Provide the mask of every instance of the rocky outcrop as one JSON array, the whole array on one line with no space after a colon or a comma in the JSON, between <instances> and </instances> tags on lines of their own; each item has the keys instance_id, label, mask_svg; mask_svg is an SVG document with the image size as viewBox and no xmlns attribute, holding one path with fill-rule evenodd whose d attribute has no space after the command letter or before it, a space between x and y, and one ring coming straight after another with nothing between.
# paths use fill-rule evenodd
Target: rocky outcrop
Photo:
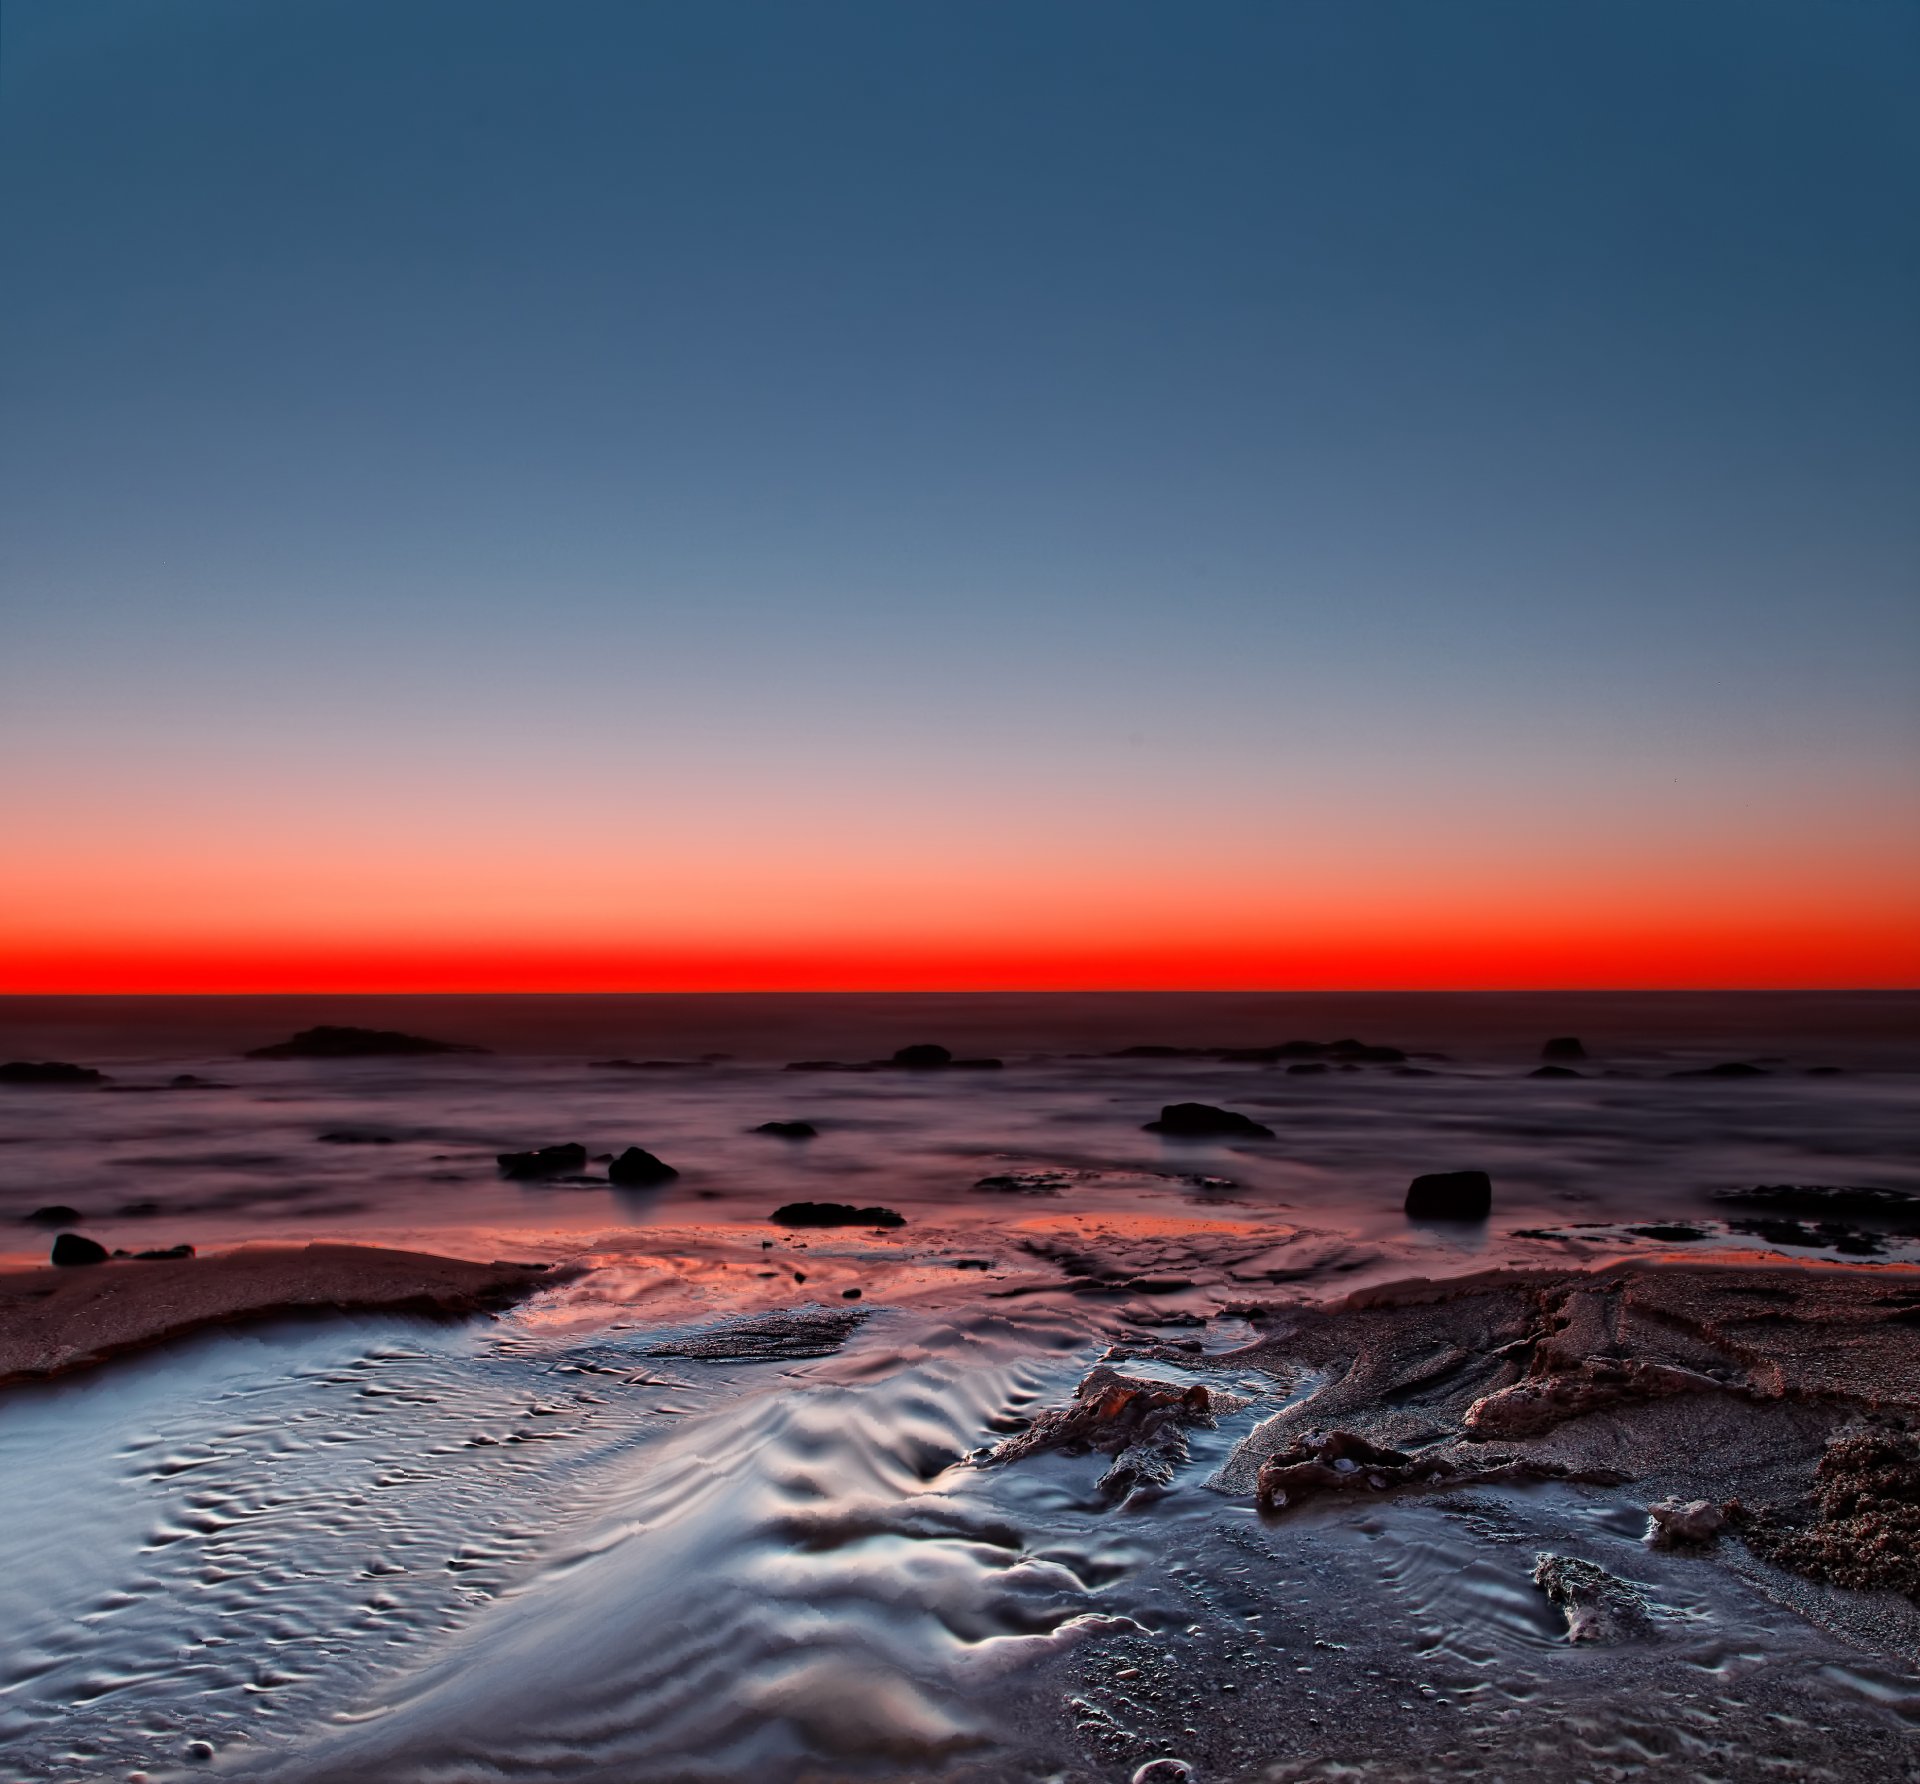
<instances>
[{"instance_id":1,"label":"rocky outcrop","mask_svg":"<svg viewBox=\"0 0 1920 1784\"><path fill-rule=\"evenodd\" d=\"M1544 1552L1539 1554L1531 1576L1535 1584L1565 1613L1569 1643L1602 1643L1645 1638L1653 1632L1646 1601L1634 1588L1596 1564L1581 1559Z\"/></svg>"},{"instance_id":2,"label":"rocky outcrop","mask_svg":"<svg viewBox=\"0 0 1920 1784\"><path fill-rule=\"evenodd\" d=\"M679 1172L647 1150L636 1146L630 1146L608 1164L608 1180L616 1186L634 1188L655 1187L676 1178Z\"/></svg>"},{"instance_id":3,"label":"rocky outcrop","mask_svg":"<svg viewBox=\"0 0 1920 1784\"><path fill-rule=\"evenodd\" d=\"M1199 1383L1183 1385L1125 1375L1105 1364L1096 1366L1080 1383L1069 1406L1042 1412L1026 1429L996 1445L981 1461L1005 1464L1052 1448L1074 1453L1099 1452L1113 1459L1097 1484L1101 1491L1118 1495L1142 1487L1166 1487L1189 1455L1184 1431L1195 1426L1211 1428L1219 1412L1238 1410L1246 1401Z\"/></svg>"},{"instance_id":4,"label":"rocky outcrop","mask_svg":"<svg viewBox=\"0 0 1920 1784\"><path fill-rule=\"evenodd\" d=\"M251 1059L272 1060L300 1059L323 1060L484 1053L488 1050L476 1046L442 1041L399 1032L340 1025L320 1025L297 1033L287 1041L251 1050L244 1056Z\"/></svg>"},{"instance_id":5,"label":"rocky outcrop","mask_svg":"<svg viewBox=\"0 0 1920 1784\"><path fill-rule=\"evenodd\" d=\"M107 1083L107 1075L95 1069L67 1062L49 1061L14 1061L0 1064L0 1085L83 1087Z\"/></svg>"},{"instance_id":6,"label":"rocky outcrop","mask_svg":"<svg viewBox=\"0 0 1920 1784\"><path fill-rule=\"evenodd\" d=\"M1816 1466L1809 1494L1799 1502L1753 1508L1730 1505L1731 1520L1750 1549L1772 1564L1828 1583L1860 1590L1893 1590L1920 1599L1920 1440L1907 1420L1869 1417L1834 1436Z\"/></svg>"},{"instance_id":7,"label":"rocky outcrop","mask_svg":"<svg viewBox=\"0 0 1920 1784\"><path fill-rule=\"evenodd\" d=\"M1573 1369L1520 1381L1475 1401L1467 1410L1463 1422L1466 1433L1476 1440L1534 1437L1573 1418L1626 1405L1691 1393L1741 1391L1738 1386L1695 1370L1673 1364L1590 1357Z\"/></svg>"},{"instance_id":8,"label":"rocky outcrop","mask_svg":"<svg viewBox=\"0 0 1920 1784\"><path fill-rule=\"evenodd\" d=\"M791 1227L830 1227L853 1226L872 1228L896 1228L905 1225L905 1218L895 1211L881 1206L858 1207L839 1202L798 1202L782 1205L769 1218L776 1224Z\"/></svg>"},{"instance_id":9,"label":"rocky outcrop","mask_svg":"<svg viewBox=\"0 0 1920 1784\"><path fill-rule=\"evenodd\" d=\"M1276 1136L1271 1128L1243 1114L1198 1102L1187 1102L1164 1106L1159 1119L1143 1124L1143 1130L1169 1137L1203 1139L1271 1139Z\"/></svg>"},{"instance_id":10,"label":"rocky outcrop","mask_svg":"<svg viewBox=\"0 0 1920 1784\"><path fill-rule=\"evenodd\" d=\"M1726 1527L1728 1520L1721 1506L1708 1500L1681 1501L1675 1497L1649 1504L1649 1522L1644 1538L1651 1548L1674 1550L1698 1549L1711 1545Z\"/></svg>"},{"instance_id":11,"label":"rocky outcrop","mask_svg":"<svg viewBox=\"0 0 1920 1784\"><path fill-rule=\"evenodd\" d=\"M807 1140L818 1136L818 1129L810 1122L803 1120L773 1120L758 1125L752 1132L789 1140Z\"/></svg>"},{"instance_id":12,"label":"rocky outcrop","mask_svg":"<svg viewBox=\"0 0 1920 1784\"><path fill-rule=\"evenodd\" d=\"M51 1250L50 1261L54 1266L69 1267L105 1263L109 1256L108 1250L97 1242L76 1233L67 1232L57 1235Z\"/></svg>"},{"instance_id":13,"label":"rocky outcrop","mask_svg":"<svg viewBox=\"0 0 1920 1784\"><path fill-rule=\"evenodd\" d=\"M501 1176L514 1180L540 1180L584 1172L588 1161L585 1147L577 1143L562 1143L524 1151L503 1153L496 1157Z\"/></svg>"},{"instance_id":14,"label":"rocky outcrop","mask_svg":"<svg viewBox=\"0 0 1920 1784\"><path fill-rule=\"evenodd\" d=\"M1406 1215L1412 1218L1477 1221L1486 1219L1491 1211L1492 1189L1490 1178L1485 1171L1466 1170L1423 1174L1414 1178L1407 1191L1404 1207Z\"/></svg>"},{"instance_id":15,"label":"rocky outcrop","mask_svg":"<svg viewBox=\"0 0 1920 1784\"><path fill-rule=\"evenodd\" d=\"M1585 1060L1589 1056L1581 1040L1572 1036L1560 1036L1548 1039L1541 1048L1540 1057L1544 1062L1564 1064Z\"/></svg>"}]
</instances>

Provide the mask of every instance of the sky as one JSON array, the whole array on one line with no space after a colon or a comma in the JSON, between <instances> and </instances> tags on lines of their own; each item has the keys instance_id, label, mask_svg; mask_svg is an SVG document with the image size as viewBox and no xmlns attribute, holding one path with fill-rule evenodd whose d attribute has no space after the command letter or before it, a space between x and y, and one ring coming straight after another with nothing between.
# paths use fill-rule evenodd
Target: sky
<instances>
[{"instance_id":1,"label":"sky","mask_svg":"<svg viewBox=\"0 0 1920 1784\"><path fill-rule=\"evenodd\" d=\"M4 0L0 63L0 991L1920 985L1920 11L1906 0L1171 2L816 0Z\"/></svg>"}]
</instances>

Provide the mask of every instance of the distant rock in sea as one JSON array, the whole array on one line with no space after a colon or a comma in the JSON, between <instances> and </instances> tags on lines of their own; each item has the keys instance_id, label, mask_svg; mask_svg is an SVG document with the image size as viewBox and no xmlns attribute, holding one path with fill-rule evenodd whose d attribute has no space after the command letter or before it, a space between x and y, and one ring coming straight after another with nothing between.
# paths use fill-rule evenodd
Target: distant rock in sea
<instances>
[{"instance_id":1,"label":"distant rock in sea","mask_svg":"<svg viewBox=\"0 0 1920 1784\"><path fill-rule=\"evenodd\" d=\"M1714 1192L1715 1201L1820 1216L1843 1214L1875 1216L1893 1222L1909 1223L1920 1222L1920 1194L1880 1187L1779 1184Z\"/></svg>"},{"instance_id":2,"label":"distant rock in sea","mask_svg":"<svg viewBox=\"0 0 1920 1784\"><path fill-rule=\"evenodd\" d=\"M1405 1197L1405 1213L1411 1218L1478 1221L1486 1219L1491 1212L1492 1190L1489 1174L1479 1169L1422 1174L1412 1181Z\"/></svg>"},{"instance_id":3,"label":"distant rock in sea","mask_svg":"<svg viewBox=\"0 0 1920 1784\"><path fill-rule=\"evenodd\" d=\"M106 1083L107 1075L95 1069L66 1062L48 1061L12 1061L0 1065L0 1084L31 1086L86 1086Z\"/></svg>"},{"instance_id":4,"label":"distant rock in sea","mask_svg":"<svg viewBox=\"0 0 1920 1784\"><path fill-rule=\"evenodd\" d=\"M998 1070L1003 1068L1003 1060L988 1057L956 1058L948 1048L934 1043L921 1043L899 1048L888 1060L851 1063L828 1060L793 1061L784 1068L789 1071L826 1072L870 1072L892 1070L907 1070L925 1072L948 1070Z\"/></svg>"},{"instance_id":5,"label":"distant rock in sea","mask_svg":"<svg viewBox=\"0 0 1920 1784\"><path fill-rule=\"evenodd\" d=\"M802 1140L817 1137L819 1131L812 1123L802 1120L773 1120L758 1125L752 1132L790 1140Z\"/></svg>"},{"instance_id":6,"label":"distant rock in sea","mask_svg":"<svg viewBox=\"0 0 1920 1784\"><path fill-rule=\"evenodd\" d=\"M636 1146L630 1146L610 1162L607 1176L611 1183L623 1187L643 1188L656 1186L676 1178L679 1172L647 1150Z\"/></svg>"},{"instance_id":7,"label":"distant rock in sea","mask_svg":"<svg viewBox=\"0 0 1920 1784\"><path fill-rule=\"evenodd\" d=\"M1143 1130L1177 1138L1219 1138L1270 1139L1276 1137L1272 1129L1243 1114L1196 1102L1188 1102L1164 1106L1158 1120L1143 1124Z\"/></svg>"},{"instance_id":8,"label":"distant rock in sea","mask_svg":"<svg viewBox=\"0 0 1920 1784\"><path fill-rule=\"evenodd\" d=\"M60 1233L54 1241L49 1259L53 1265L63 1267L92 1265L107 1262L109 1255L107 1249L95 1241L75 1233Z\"/></svg>"},{"instance_id":9,"label":"distant rock in sea","mask_svg":"<svg viewBox=\"0 0 1920 1784\"><path fill-rule=\"evenodd\" d=\"M87 1217L80 1211L65 1204L55 1204L37 1208L23 1218L27 1223L53 1227L72 1227L82 1222Z\"/></svg>"},{"instance_id":10,"label":"distant rock in sea","mask_svg":"<svg viewBox=\"0 0 1920 1784\"><path fill-rule=\"evenodd\" d=\"M1565 1063L1584 1060L1589 1056L1580 1038L1569 1036L1561 1036L1548 1039L1541 1048L1540 1057L1543 1061L1554 1063Z\"/></svg>"},{"instance_id":11,"label":"distant rock in sea","mask_svg":"<svg viewBox=\"0 0 1920 1784\"><path fill-rule=\"evenodd\" d=\"M827 1227L850 1226L895 1228L905 1225L905 1217L888 1208L877 1206L858 1207L838 1202L796 1202L777 1208L770 1218L774 1223L791 1227Z\"/></svg>"},{"instance_id":12,"label":"distant rock in sea","mask_svg":"<svg viewBox=\"0 0 1920 1784\"><path fill-rule=\"evenodd\" d=\"M267 1060L292 1059L329 1060L383 1057L485 1053L488 1049L411 1035L402 1032L333 1025L321 1025L299 1032L287 1041L251 1050L244 1057Z\"/></svg>"},{"instance_id":13,"label":"distant rock in sea","mask_svg":"<svg viewBox=\"0 0 1920 1784\"><path fill-rule=\"evenodd\" d=\"M1580 1079L1585 1075L1570 1066L1549 1064L1537 1067L1528 1073L1528 1077L1538 1079Z\"/></svg>"},{"instance_id":14,"label":"distant rock in sea","mask_svg":"<svg viewBox=\"0 0 1920 1784\"><path fill-rule=\"evenodd\" d=\"M1765 1077L1771 1075L1765 1068L1747 1062L1733 1061L1718 1063L1712 1066L1676 1071L1668 1074L1671 1079L1747 1079Z\"/></svg>"},{"instance_id":15,"label":"distant rock in sea","mask_svg":"<svg viewBox=\"0 0 1920 1784\"><path fill-rule=\"evenodd\" d=\"M497 1156L497 1164L502 1175L512 1180L534 1180L584 1172L588 1161L584 1146L577 1143L562 1143L525 1151L504 1153Z\"/></svg>"}]
</instances>

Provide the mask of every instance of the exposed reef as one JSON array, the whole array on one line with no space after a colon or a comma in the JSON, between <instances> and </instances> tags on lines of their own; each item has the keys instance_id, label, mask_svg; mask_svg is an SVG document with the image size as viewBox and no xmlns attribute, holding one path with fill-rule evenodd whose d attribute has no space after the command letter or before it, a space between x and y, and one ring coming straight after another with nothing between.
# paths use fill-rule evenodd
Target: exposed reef
<instances>
[{"instance_id":1,"label":"exposed reef","mask_svg":"<svg viewBox=\"0 0 1920 1784\"><path fill-rule=\"evenodd\" d=\"M1169 1137L1204 1139L1271 1139L1276 1137L1273 1129L1241 1113L1198 1102L1184 1102L1164 1106L1158 1119L1144 1124L1142 1129Z\"/></svg>"}]
</instances>

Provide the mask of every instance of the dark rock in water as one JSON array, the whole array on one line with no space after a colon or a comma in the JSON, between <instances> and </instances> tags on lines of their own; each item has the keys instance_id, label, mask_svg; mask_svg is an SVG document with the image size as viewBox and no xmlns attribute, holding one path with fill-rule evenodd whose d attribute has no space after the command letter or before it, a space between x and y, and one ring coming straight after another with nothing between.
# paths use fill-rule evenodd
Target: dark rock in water
<instances>
[{"instance_id":1,"label":"dark rock in water","mask_svg":"<svg viewBox=\"0 0 1920 1784\"><path fill-rule=\"evenodd\" d=\"M1626 1228L1629 1235L1670 1243L1696 1242L1707 1237L1706 1229L1688 1223L1652 1223Z\"/></svg>"},{"instance_id":2,"label":"dark rock in water","mask_svg":"<svg viewBox=\"0 0 1920 1784\"><path fill-rule=\"evenodd\" d=\"M655 1186L676 1178L679 1173L651 1152L631 1145L608 1165L608 1180L617 1186L642 1188Z\"/></svg>"},{"instance_id":3,"label":"dark rock in water","mask_svg":"<svg viewBox=\"0 0 1920 1784\"><path fill-rule=\"evenodd\" d=\"M937 1044L917 1044L901 1048L892 1055L891 1063L896 1066L912 1069L928 1069L948 1066L953 1063L953 1056L950 1050Z\"/></svg>"},{"instance_id":4,"label":"dark rock in water","mask_svg":"<svg viewBox=\"0 0 1920 1784\"><path fill-rule=\"evenodd\" d=\"M1877 1187L1779 1184L1715 1192L1715 1201L1814 1215L1854 1214L1876 1217L1893 1222L1920 1222L1920 1194Z\"/></svg>"},{"instance_id":5,"label":"dark rock in water","mask_svg":"<svg viewBox=\"0 0 1920 1784\"><path fill-rule=\"evenodd\" d=\"M1484 1220L1490 1214L1492 1194L1490 1178L1485 1171L1467 1170L1423 1174L1413 1180L1406 1194L1405 1213L1410 1217L1427 1219Z\"/></svg>"},{"instance_id":6,"label":"dark rock in water","mask_svg":"<svg viewBox=\"0 0 1920 1784\"><path fill-rule=\"evenodd\" d=\"M60 1233L54 1241L49 1259L53 1265L65 1267L97 1264L107 1261L109 1254L106 1248L95 1241L75 1233Z\"/></svg>"},{"instance_id":7,"label":"dark rock in water","mask_svg":"<svg viewBox=\"0 0 1920 1784\"><path fill-rule=\"evenodd\" d=\"M858 1207L838 1202L795 1202L776 1209L770 1218L774 1223L792 1227L828 1227L849 1226L898 1228L906 1223L904 1217L895 1211L879 1206Z\"/></svg>"},{"instance_id":8,"label":"dark rock in water","mask_svg":"<svg viewBox=\"0 0 1920 1784\"><path fill-rule=\"evenodd\" d=\"M812 1123L802 1120L773 1120L761 1124L751 1131L790 1140L802 1140L817 1137L819 1131Z\"/></svg>"},{"instance_id":9,"label":"dark rock in water","mask_svg":"<svg viewBox=\"0 0 1920 1784\"><path fill-rule=\"evenodd\" d=\"M225 1084L190 1073L183 1073L172 1076L168 1081L166 1088L173 1090L188 1090L228 1088Z\"/></svg>"},{"instance_id":10,"label":"dark rock in water","mask_svg":"<svg viewBox=\"0 0 1920 1784\"><path fill-rule=\"evenodd\" d=\"M1690 1394L1738 1393L1744 1389L1698 1370L1664 1362L1589 1356L1573 1367L1529 1377L1476 1399L1467 1409L1461 1424L1472 1441L1531 1438L1584 1415Z\"/></svg>"},{"instance_id":11,"label":"dark rock in water","mask_svg":"<svg viewBox=\"0 0 1920 1784\"><path fill-rule=\"evenodd\" d=\"M796 1072L847 1073L867 1072L876 1069L870 1065L852 1064L828 1060L808 1060L788 1063L784 1070Z\"/></svg>"},{"instance_id":12,"label":"dark rock in water","mask_svg":"<svg viewBox=\"0 0 1920 1784\"><path fill-rule=\"evenodd\" d=\"M367 1145L382 1146L394 1144L393 1140L388 1136L347 1131L329 1131L316 1136L316 1142L333 1145Z\"/></svg>"},{"instance_id":13,"label":"dark rock in water","mask_svg":"<svg viewBox=\"0 0 1920 1784\"><path fill-rule=\"evenodd\" d=\"M855 1300L862 1298L863 1291L858 1287L852 1287L842 1291L842 1299Z\"/></svg>"},{"instance_id":14,"label":"dark rock in water","mask_svg":"<svg viewBox=\"0 0 1920 1784\"><path fill-rule=\"evenodd\" d=\"M1731 1231L1761 1238L1770 1244L1835 1250L1852 1255L1877 1255L1886 1249L1881 1237L1838 1221L1826 1220L1808 1224L1787 1216L1756 1216L1729 1222Z\"/></svg>"},{"instance_id":15,"label":"dark rock in water","mask_svg":"<svg viewBox=\"0 0 1920 1784\"><path fill-rule=\"evenodd\" d=\"M1325 1074L1331 1069L1325 1061L1298 1061L1286 1066L1287 1075L1306 1075Z\"/></svg>"},{"instance_id":16,"label":"dark rock in water","mask_svg":"<svg viewBox=\"0 0 1920 1784\"><path fill-rule=\"evenodd\" d=\"M1532 1580L1566 1615L1569 1643L1604 1642L1642 1637L1651 1632L1651 1622L1644 1599L1630 1585L1595 1564L1584 1560L1543 1552L1537 1555Z\"/></svg>"},{"instance_id":17,"label":"dark rock in water","mask_svg":"<svg viewBox=\"0 0 1920 1784\"><path fill-rule=\"evenodd\" d=\"M138 1251L129 1254L116 1251L115 1256L129 1256L136 1261L184 1261L196 1257L195 1247L186 1242L171 1247Z\"/></svg>"},{"instance_id":18,"label":"dark rock in water","mask_svg":"<svg viewBox=\"0 0 1920 1784\"><path fill-rule=\"evenodd\" d=\"M1262 1463L1257 1479L1257 1501L1265 1511L1295 1505L1308 1496L1325 1491L1367 1490L1380 1491L1431 1475L1434 1485L1456 1470L1444 1460L1417 1465L1413 1455L1376 1445L1361 1435L1337 1429L1326 1434L1308 1433Z\"/></svg>"},{"instance_id":19,"label":"dark rock in water","mask_svg":"<svg viewBox=\"0 0 1920 1784\"><path fill-rule=\"evenodd\" d=\"M1670 1498L1649 1504L1649 1523L1644 1538L1650 1548L1687 1551L1712 1545L1727 1525L1728 1520L1721 1506L1706 1500L1685 1501Z\"/></svg>"},{"instance_id":20,"label":"dark rock in water","mask_svg":"<svg viewBox=\"0 0 1920 1784\"><path fill-rule=\"evenodd\" d=\"M94 1069L66 1062L46 1061L12 1061L0 1065L0 1084L31 1086L85 1086L107 1082L107 1075Z\"/></svg>"},{"instance_id":21,"label":"dark rock in water","mask_svg":"<svg viewBox=\"0 0 1920 1784\"><path fill-rule=\"evenodd\" d=\"M1394 1064L1405 1063L1407 1056L1404 1050L1390 1046L1367 1044L1354 1039L1343 1039L1328 1043L1326 1051L1328 1058L1351 1063L1373 1063Z\"/></svg>"},{"instance_id":22,"label":"dark rock in water","mask_svg":"<svg viewBox=\"0 0 1920 1784\"><path fill-rule=\"evenodd\" d=\"M1185 1432L1189 1427L1214 1428L1217 1413L1239 1410L1247 1401L1202 1384L1182 1385L1126 1375L1103 1363L1082 1379L1069 1406L1040 1413L1026 1429L998 1444L984 1460L995 1463L1013 1462L1053 1448L1079 1454L1092 1450L1114 1458L1097 1485L1103 1492L1124 1493L1141 1486L1166 1487L1189 1455Z\"/></svg>"},{"instance_id":23,"label":"dark rock in water","mask_svg":"<svg viewBox=\"0 0 1920 1784\"><path fill-rule=\"evenodd\" d=\"M359 1058L486 1053L486 1049L470 1045L446 1042L398 1032L337 1025L321 1025L296 1033L290 1040L248 1051L245 1058L269 1060L286 1059L334 1060Z\"/></svg>"},{"instance_id":24,"label":"dark rock in water","mask_svg":"<svg viewBox=\"0 0 1920 1784\"><path fill-rule=\"evenodd\" d=\"M1541 1079L1580 1079L1585 1075L1570 1067L1559 1065L1544 1065L1536 1068L1527 1074L1530 1078Z\"/></svg>"},{"instance_id":25,"label":"dark rock in water","mask_svg":"<svg viewBox=\"0 0 1920 1784\"><path fill-rule=\"evenodd\" d=\"M1735 1061L1718 1063L1708 1067L1683 1070L1670 1073L1669 1077L1677 1079L1748 1079L1770 1076L1769 1072L1763 1067L1746 1062Z\"/></svg>"},{"instance_id":26,"label":"dark rock in water","mask_svg":"<svg viewBox=\"0 0 1920 1784\"><path fill-rule=\"evenodd\" d=\"M162 1212L162 1206L158 1201L147 1200L123 1204L115 1210L116 1217L124 1219L129 1218L137 1219L155 1217Z\"/></svg>"},{"instance_id":27,"label":"dark rock in water","mask_svg":"<svg viewBox=\"0 0 1920 1784\"><path fill-rule=\"evenodd\" d=\"M554 1177L584 1171L588 1161L585 1146L575 1143L563 1143L527 1151L503 1153L496 1157L501 1174L509 1179L526 1180Z\"/></svg>"},{"instance_id":28,"label":"dark rock in water","mask_svg":"<svg viewBox=\"0 0 1920 1784\"><path fill-rule=\"evenodd\" d=\"M865 1311L806 1308L740 1318L674 1339L651 1344L645 1354L717 1361L791 1361L829 1355L841 1348L866 1318Z\"/></svg>"},{"instance_id":29,"label":"dark rock in water","mask_svg":"<svg viewBox=\"0 0 1920 1784\"><path fill-rule=\"evenodd\" d=\"M1273 1130L1243 1114L1196 1102L1165 1105L1158 1120L1144 1124L1144 1130L1178 1138L1219 1138L1270 1139L1275 1137Z\"/></svg>"},{"instance_id":30,"label":"dark rock in water","mask_svg":"<svg viewBox=\"0 0 1920 1784\"><path fill-rule=\"evenodd\" d=\"M1561 1063L1584 1060L1589 1056L1580 1038L1569 1036L1549 1038L1542 1046L1540 1056L1543 1061Z\"/></svg>"},{"instance_id":31,"label":"dark rock in water","mask_svg":"<svg viewBox=\"0 0 1920 1784\"><path fill-rule=\"evenodd\" d=\"M27 1223L39 1225L57 1227L73 1227L87 1218L81 1211L64 1204L56 1204L39 1207L24 1217Z\"/></svg>"},{"instance_id":32,"label":"dark rock in water","mask_svg":"<svg viewBox=\"0 0 1920 1784\"><path fill-rule=\"evenodd\" d=\"M633 1071L674 1071L699 1069L706 1061L652 1060L638 1061L626 1058L589 1061L590 1069Z\"/></svg>"},{"instance_id":33,"label":"dark rock in water","mask_svg":"<svg viewBox=\"0 0 1920 1784\"><path fill-rule=\"evenodd\" d=\"M1211 1057L1208 1049L1156 1044L1141 1044L1126 1047L1111 1053L1107 1057L1118 1059L1163 1059Z\"/></svg>"},{"instance_id":34,"label":"dark rock in water","mask_svg":"<svg viewBox=\"0 0 1920 1784\"><path fill-rule=\"evenodd\" d=\"M1073 1180L1067 1173L1060 1171L1031 1171L993 1174L979 1179L972 1186L975 1191L993 1194L1054 1195L1069 1187Z\"/></svg>"}]
</instances>

